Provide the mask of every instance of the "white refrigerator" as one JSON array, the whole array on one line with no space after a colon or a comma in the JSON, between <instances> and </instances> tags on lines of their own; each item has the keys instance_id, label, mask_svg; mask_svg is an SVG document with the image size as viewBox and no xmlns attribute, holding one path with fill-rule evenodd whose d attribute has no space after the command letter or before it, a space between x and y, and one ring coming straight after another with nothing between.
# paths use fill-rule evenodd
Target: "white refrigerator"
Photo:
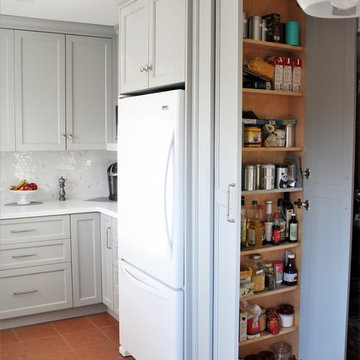
<instances>
[{"instance_id":1,"label":"white refrigerator","mask_svg":"<svg viewBox=\"0 0 360 360\"><path fill-rule=\"evenodd\" d=\"M125 356L131 355L137 360L183 360L184 348L184 226L185 211L184 206L185 188L185 140L184 89L129 97L119 99L118 134L118 202L119 224L119 307L120 329L120 353Z\"/></svg>"}]
</instances>

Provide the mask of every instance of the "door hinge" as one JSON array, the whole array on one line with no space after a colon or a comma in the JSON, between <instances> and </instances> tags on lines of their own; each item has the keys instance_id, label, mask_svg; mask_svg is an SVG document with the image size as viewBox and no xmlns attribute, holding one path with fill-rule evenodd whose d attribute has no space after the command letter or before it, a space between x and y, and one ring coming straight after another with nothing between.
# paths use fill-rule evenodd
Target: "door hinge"
<instances>
[{"instance_id":1,"label":"door hinge","mask_svg":"<svg viewBox=\"0 0 360 360\"><path fill-rule=\"evenodd\" d=\"M303 177L307 178L308 180L310 177L310 170L311 169L307 168L303 171L302 172Z\"/></svg>"},{"instance_id":2,"label":"door hinge","mask_svg":"<svg viewBox=\"0 0 360 360\"><path fill-rule=\"evenodd\" d=\"M303 201L299 198L298 200L294 201L294 203L300 210L302 207L306 210L309 210L309 201L307 200Z\"/></svg>"}]
</instances>

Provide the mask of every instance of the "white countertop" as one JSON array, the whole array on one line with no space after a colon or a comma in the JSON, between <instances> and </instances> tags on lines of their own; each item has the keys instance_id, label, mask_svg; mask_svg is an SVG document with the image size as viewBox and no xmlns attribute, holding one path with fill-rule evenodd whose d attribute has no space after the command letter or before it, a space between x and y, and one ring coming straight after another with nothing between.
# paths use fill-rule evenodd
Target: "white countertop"
<instances>
[{"instance_id":1,"label":"white countertop","mask_svg":"<svg viewBox=\"0 0 360 360\"><path fill-rule=\"evenodd\" d=\"M13 205L9 206L3 205L0 206L0 219L8 219L30 217L45 216L69 214L79 213L98 212L117 218L117 201L111 202L89 201L78 199L72 199L70 200L60 201L56 200L52 201L45 201L41 204L27 205Z\"/></svg>"}]
</instances>

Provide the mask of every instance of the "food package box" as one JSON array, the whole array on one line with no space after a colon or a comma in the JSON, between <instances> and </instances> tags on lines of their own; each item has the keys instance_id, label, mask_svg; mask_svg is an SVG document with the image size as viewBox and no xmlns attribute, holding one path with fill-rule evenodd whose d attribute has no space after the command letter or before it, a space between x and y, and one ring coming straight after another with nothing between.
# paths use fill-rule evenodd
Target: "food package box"
<instances>
[{"instance_id":1,"label":"food package box","mask_svg":"<svg viewBox=\"0 0 360 360\"><path fill-rule=\"evenodd\" d=\"M245 312L241 312L239 318L239 342L247 340L247 313Z\"/></svg>"}]
</instances>

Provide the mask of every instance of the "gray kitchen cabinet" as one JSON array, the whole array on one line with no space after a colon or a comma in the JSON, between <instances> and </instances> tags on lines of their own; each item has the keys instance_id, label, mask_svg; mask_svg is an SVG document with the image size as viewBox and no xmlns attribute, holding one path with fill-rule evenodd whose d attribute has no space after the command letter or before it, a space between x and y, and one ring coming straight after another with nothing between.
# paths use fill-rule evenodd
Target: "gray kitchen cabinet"
<instances>
[{"instance_id":1,"label":"gray kitchen cabinet","mask_svg":"<svg viewBox=\"0 0 360 360\"><path fill-rule=\"evenodd\" d=\"M120 93L127 93L184 82L185 76L185 0L137 0L132 2L123 2L120 8L120 31L119 38L120 60Z\"/></svg>"},{"instance_id":2,"label":"gray kitchen cabinet","mask_svg":"<svg viewBox=\"0 0 360 360\"><path fill-rule=\"evenodd\" d=\"M15 30L15 108L16 130L16 151L54 150L91 150L106 149L106 142L112 131L111 123L115 116L112 104L112 40L108 38L100 38Z\"/></svg>"},{"instance_id":3,"label":"gray kitchen cabinet","mask_svg":"<svg viewBox=\"0 0 360 360\"><path fill-rule=\"evenodd\" d=\"M15 30L15 100L16 138L16 150L21 151L52 150L64 150L65 144L65 35L57 34Z\"/></svg>"},{"instance_id":4,"label":"gray kitchen cabinet","mask_svg":"<svg viewBox=\"0 0 360 360\"><path fill-rule=\"evenodd\" d=\"M87 213L71 215L71 242L72 264L73 295L74 301L74 307L100 303L102 302L101 283L101 259L100 236L100 215L97 213Z\"/></svg>"},{"instance_id":5,"label":"gray kitchen cabinet","mask_svg":"<svg viewBox=\"0 0 360 360\"><path fill-rule=\"evenodd\" d=\"M114 115L114 111L112 111L112 39L66 35L66 112L67 150L106 149L106 141L109 135L111 129L110 125Z\"/></svg>"},{"instance_id":6,"label":"gray kitchen cabinet","mask_svg":"<svg viewBox=\"0 0 360 360\"><path fill-rule=\"evenodd\" d=\"M116 314L118 314L118 283L117 238L117 221L118 220L106 215L101 215L101 235L102 281L102 302L111 310Z\"/></svg>"},{"instance_id":7,"label":"gray kitchen cabinet","mask_svg":"<svg viewBox=\"0 0 360 360\"><path fill-rule=\"evenodd\" d=\"M15 128L14 105L14 30L0 29L0 151L15 151Z\"/></svg>"}]
</instances>

